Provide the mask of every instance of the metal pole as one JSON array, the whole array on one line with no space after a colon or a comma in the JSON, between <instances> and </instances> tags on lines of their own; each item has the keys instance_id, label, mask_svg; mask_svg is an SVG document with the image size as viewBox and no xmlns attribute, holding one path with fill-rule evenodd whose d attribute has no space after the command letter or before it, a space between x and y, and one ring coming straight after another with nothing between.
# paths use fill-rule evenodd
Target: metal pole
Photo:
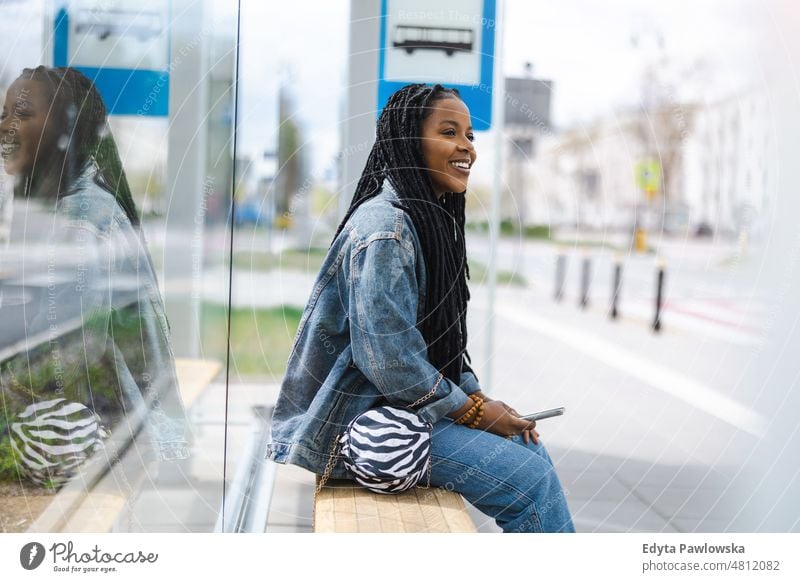
<instances>
[{"instance_id":1,"label":"metal pole","mask_svg":"<svg viewBox=\"0 0 800 582\"><path fill-rule=\"evenodd\" d=\"M585 310L588 306L589 300L588 296L589 292L589 287L590 271L591 267L590 262L590 256L587 254L583 259L581 275L581 284L580 307Z\"/></svg>"},{"instance_id":2,"label":"metal pole","mask_svg":"<svg viewBox=\"0 0 800 582\"><path fill-rule=\"evenodd\" d=\"M487 394L493 387L494 308L496 289L496 250L500 219L500 204L503 181L502 177L503 167L504 92L503 53L503 29L505 4L504 0L497 0L497 15L495 31L495 42L493 90L492 121L494 128L494 174L489 225L488 290L488 303L485 327L486 345L486 358L485 377L482 388Z\"/></svg>"},{"instance_id":3,"label":"metal pole","mask_svg":"<svg viewBox=\"0 0 800 582\"><path fill-rule=\"evenodd\" d=\"M203 255L205 228L198 228L196 222L205 218L204 201L209 189L207 180L209 124L209 64L207 58L212 40L203 37L194 50L187 51L180 64L170 71L168 151L181 154L167 156L167 183L166 192L169 202L169 211L165 228L164 267L164 301L167 317L171 324L171 342L175 355L181 357L198 357L200 353L200 300L203 276ZM176 0L171 3L170 41L173 54L177 54L197 38L197 31L205 29L209 6L205 3L188 0Z\"/></svg>"},{"instance_id":4,"label":"metal pole","mask_svg":"<svg viewBox=\"0 0 800 582\"><path fill-rule=\"evenodd\" d=\"M556 275L554 299L560 302L563 298L566 269L566 255L562 253L557 256L556 263Z\"/></svg>"},{"instance_id":5,"label":"metal pole","mask_svg":"<svg viewBox=\"0 0 800 582\"><path fill-rule=\"evenodd\" d=\"M663 295L663 288L665 275L664 270L665 265L663 260L659 260L658 264L656 298L655 315L652 327L654 332L660 332L661 328L661 315Z\"/></svg>"},{"instance_id":6,"label":"metal pole","mask_svg":"<svg viewBox=\"0 0 800 582\"><path fill-rule=\"evenodd\" d=\"M350 0L350 15L346 99L341 130L342 156L340 160L340 181L337 186L338 196L338 212L337 223L343 218L351 203L356 186L363 170L375 138L376 110L384 104L377 102L379 71L379 51L384 50L380 45L381 3L370 0Z\"/></svg>"},{"instance_id":7,"label":"metal pole","mask_svg":"<svg viewBox=\"0 0 800 582\"><path fill-rule=\"evenodd\" d=\"M621 286L621 279L622 265L619 256L616 256L614 262L614 281L612 291L612 302L610 314L611 319L618 319L618 302Z\"/></svg>"}]
</instances>

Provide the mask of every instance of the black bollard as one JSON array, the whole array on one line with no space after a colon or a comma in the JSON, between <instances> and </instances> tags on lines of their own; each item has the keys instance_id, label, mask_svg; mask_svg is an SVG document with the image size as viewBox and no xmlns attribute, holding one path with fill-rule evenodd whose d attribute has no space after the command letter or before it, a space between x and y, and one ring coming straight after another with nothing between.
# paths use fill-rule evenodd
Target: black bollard
<instances>
[{"instance_id":1,"label":"black bollard","mask_svg":"<svg viewBox=\"0 0 800 582\"><path fill-rule=\"evenodd\" d=\"M590 267L590 258L587 253L583 260L581 278L581 287L580 306L582 309L586 309L589 301L588 297L589 291Z\"/></svg>"},{"instance_id":2,"label":"black bollard","mask_svg":"<svg viewBox=\"0 0 800 582\"><path fill-rule=\"evenodd\" d=\"M617 257L614 262L614 279L612 291L612 302L610 314L610 319L618 319L618 301L621 288L621 277L622 267L621 260Z\"/></svg>"},{"instance_id":3,"label":"black bollard","mask_svg":"<svg viewBox=\"0 0 800 582\"><path fill-rule=\"evenodd\" d=\"M554 300L559 301L563 300L566 267L566 256L563 254L558 254L556 262L556 274Z\"/></svg>"},{"instance_id":4,"label":"black bollard","mask_svg":"<svg viewBox=\"0 0 800 582\"><path fill-rule=\"evenodd\" d=\"M660 260L658 264L657 279L656 300L655 311L655 315L652 327L653 331L657 333L661 331L661 315L663 292L664 279L665 275L664 270L664 262Z\"/></svg>"}]
</instances>

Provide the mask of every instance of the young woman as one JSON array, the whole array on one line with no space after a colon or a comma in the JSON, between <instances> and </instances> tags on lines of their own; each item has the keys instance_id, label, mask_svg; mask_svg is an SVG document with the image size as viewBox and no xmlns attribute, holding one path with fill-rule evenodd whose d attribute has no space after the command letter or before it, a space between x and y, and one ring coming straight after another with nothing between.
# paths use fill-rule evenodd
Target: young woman
<instances>
[{"instance_id":1,"label":"young woman","mask_svg":"<svg viewBox=\"0 0 800 582\"><path fill-rule=\"evenodd\" d=\"M386 403L405 406L424 401L415 411L432 425L430 484L459 492L507 532L574 531L564 495L549 456L538 438L534 422L523 421L511 407L484 395L468 363L466 315L469 296L464 231L465 194L472 165L477 160L469 111L455 90L414 83L392 94L378 121L376 139L347 214L339 226L301 320L273 418L272 441L268 446L268 457L278 462L293 463L334 478L350 478L341 460L334 455L338 437L356 415Z\"/></svg>"},{"instance_id":2,"label":"young woman","mask_svg":"<svg viewBox=\"0 0 800 582\"><path fill-rule=\"evenodd\" d=\"M0 368L0 387L3 396L0 426L0 455L13 455L21 474L38 483L54 487L71 479L89 458L107 464L130 446L141 468L155 469L157 462L188 457L185 417L178 390L166 316L133 200L108 124L105 103L90 80L75 69L38 67L24 70L7 91L0 119L0 151L4 171L15 179L15 198L12 232L18 278L8 283L30 299L17 323L20 329L5 329L7 337L21 339L26 348Z\"/></svg>"}]
</instances>

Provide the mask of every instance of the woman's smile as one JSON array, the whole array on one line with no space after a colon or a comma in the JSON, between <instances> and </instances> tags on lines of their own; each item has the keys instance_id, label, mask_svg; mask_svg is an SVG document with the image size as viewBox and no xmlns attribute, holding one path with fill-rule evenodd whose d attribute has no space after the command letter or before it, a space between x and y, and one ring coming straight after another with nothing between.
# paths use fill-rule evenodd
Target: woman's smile
<instances>
[{"instance_id":1,"label":"woman's smile","mask_svg":"<svg viewBox=\"0 0 800 582\"><path fill-rule=\"evenodd\" d=\"M20 144L17 142L3 142L1 147L0 154L5 159L7 159L17 152L20 148Z\"/></svg>"},{"instance_id":2,"label":"woman's smile","mask_svg":"<svg viewBox=\"0 0 800 582\"><path fill-rule=\"evenodd\" d=\"M467 159L455 160L449 163L459 172L465 175L465 176L469 176L472 162L468 157Z\"/></svg>"}]
</instances>

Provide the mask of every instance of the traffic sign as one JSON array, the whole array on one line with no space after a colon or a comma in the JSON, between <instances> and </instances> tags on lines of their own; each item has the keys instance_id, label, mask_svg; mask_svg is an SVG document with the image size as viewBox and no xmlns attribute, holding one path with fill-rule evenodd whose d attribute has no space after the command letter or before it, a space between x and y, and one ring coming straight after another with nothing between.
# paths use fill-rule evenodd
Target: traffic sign
<instances>
[{"instance_id":1,"label":"traffic sign","mask_svg":"<svg viewBox=\"0 0 800 582\"><path fill-rule=\"evenodd\" d=\"M636 164L636 173L637 185L644 191L648 198L653 198L659 190L661 185L661 165L659 161L654 159L646 159Z\"/></svg>"},{"instance_id":2,"label":"traffic sign","mask_svg":"<svg viewBox=\"0 0 800 582\"><path fill-rule=\"evenodd\" d=\"M110 114L123 115L168 116L170 64L169 9L171 0L58 0L55 5L54 20L53 62L56 67L74 67L91 79L103 97Z\"/></svg>"},{"instance_id":3,"label":"traffic sign","mask_svg":"<svg viewBox=\"0 0 800 582\"><path fill-rule=\"evenodd\" d=\"M379 63L378 105L381 109L393 93L409 83L437 83L459 90L462 98L469 108L475 130L489 130L492 122L492 101L496 22L496 0L442 0L433 4L426 0L382 0Z\"/></svg>"}]
</instances>

